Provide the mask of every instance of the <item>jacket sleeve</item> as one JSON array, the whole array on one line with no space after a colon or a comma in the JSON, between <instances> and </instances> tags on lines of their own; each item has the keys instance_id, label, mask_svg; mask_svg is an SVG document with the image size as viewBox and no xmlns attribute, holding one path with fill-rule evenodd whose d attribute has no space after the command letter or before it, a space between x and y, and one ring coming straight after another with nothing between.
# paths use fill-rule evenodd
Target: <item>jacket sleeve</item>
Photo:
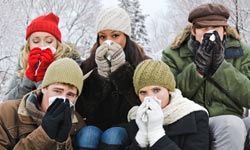
<instances>
[{"instance_id":1,"label":"jacket sleeve","mask_svg":"<svg viewBox=\"0 0 250 150\"><path fill-rule=\"evenodd\" d=\"M17 72L23 69L23 68L20 63L20 61L21 57L19 57L18 63L14 73L8 85L8 86L7 90L4 96L4 100L8 100L19 99L23 97L23 96L31 91L36 88L36 83L28 79L25 75L22 78L18 77Z\"/></svg>"},{"instance_id":2,"label":"jacket sleeve","mask_svg":"<svg viewBox=\"0 0 250 150\"><path fill-rule=\"evenodd\" d=\"M211 78L211 81L221 89L223 93L224 93L232 100L243 107L250 108L250 101L249 103L250 95L250 91L249 93L250 85L250 56L249 54L245 54L244 58L242 58L240 70L239 70L225 60L223 62L215 73ZM241 92L236 92L236 91L240 91Z\"/></svg>"},{"instance_id":3,"label":"jacket sleeve","mask_svg":"<svg viewBox=\"0 0 250 150\"><path fill-rule=\"evenodd\" d=\"M207 113L203 111L196 111L198 112L193 112L195 113L195 117L197 129L197 132L194 134L187 135L186 139L184 143L185 150L209 150L209 118Z\"/></svg>"},{"instance_id":4,"label":"jacket sleeve","mask_svg":"<svg viewBox=\"0 0 250 150\"><path fill-rule=\"evenodd\" d=\"M56 149L73 149L71 142L71 139L69 138L64 142L60 143L55 141L55 140L50 139L40 125L38 128L31 133L25 138L22 139L15 145L14 150L27 149L41 150L42 149L50 149L56 146Z\"/></svg>"},{"instance_id":5,"label":"jacket sleeve","mask_svg":"<svg viewBox=\"0 0 250 150\"><path fill-rule=\"evenodd\" d=\"M169 49L167 49L162 52L162 61L166 63L170 68L175 77L176 83L177 88L182 89L182 93L187 97L193 97L203 84L205 80L206 79L198 75L195 64L191 61L193 60L189 60L190 62L189 64L183 63L187 61L179 60L184 58L178 57L180 56L179 55L177 49L176 51ZM191 59L189 58L185 58L186 59Z\"/></svg>"},{"instance_id":6,"label":"jacket sleeve","mask_svg":"<svg viewBox=\"0 0 250 150\"><path fill-rule=\"evenodd\" d=\"M25 76L22 78L17 77L17 75L14 75L12 78L11 83L10 81L10 85L8 89L8 90L5 95L4 100L11 100L20 99L26 94L30 92L35 89L36 89L36 85L37 86L35 82L30 80Z\"/></svg>"}]
</instances>

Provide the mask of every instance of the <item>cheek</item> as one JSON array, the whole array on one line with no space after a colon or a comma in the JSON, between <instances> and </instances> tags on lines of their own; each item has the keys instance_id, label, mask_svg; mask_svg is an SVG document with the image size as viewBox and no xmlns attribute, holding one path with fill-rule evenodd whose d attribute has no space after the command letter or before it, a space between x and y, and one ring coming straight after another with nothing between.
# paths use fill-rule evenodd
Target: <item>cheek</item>
<instances>
[{"instance_id":1,"label":"cheek","mask_svg":"<svg viewBox=\"0 0 250 150\"><path fill-rule=\"evenodd\" d=\"M162 93L158 93L156 97L160 100L161 100L161 107L163 108L168 105L169 101L169 95L170 94L166 93L160 92Z\"/></svg>"},{"instance_id":2,"label":"cheek","mask_svg":"<svg viewBox=\"0 0 250 150\"><path fill-rule=\"evenodd\" d=\"M201 43L203 38L203 33L198 33L200 32L196 33L195 38L195 39Z\"/></svg>"},{"instance_id":3,"label":"cheek","mask_svg":"<svg viewBox=\"0 0 250 150\"><path fill-rule=\"evenodd\" d=\"M141 104L144 100L145 96L139 95L139 100L140 98Z\"/></svg>"},{"instance_id":4,"label":"cheek","mask_svg":"<svg viewBox=\"0 0 250 150\"><path fill-rule=\"evenodd\" d=\"M39 44L31 42L30 41L29 47L30 45L30 50L31 50L36 47L39 47Z\"/></svg>"},{"instance_id":5,"label":"cheek","mask_svg":"<svg viewBox=\"0 0 250 150\"><path fill-rule=\"evenodd\" d=\"M57 44L58 46L57 41L54 42L50 43L49 46L56 48L57 48Z\"/></svg>"}]
</instances>

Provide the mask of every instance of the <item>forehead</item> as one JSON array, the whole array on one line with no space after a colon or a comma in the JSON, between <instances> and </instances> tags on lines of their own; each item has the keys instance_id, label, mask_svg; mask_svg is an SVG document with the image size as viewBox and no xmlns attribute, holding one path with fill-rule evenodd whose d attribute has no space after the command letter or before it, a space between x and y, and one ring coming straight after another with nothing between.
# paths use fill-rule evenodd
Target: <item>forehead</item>
<instances>
[{"instance_id":1,"label":"forehead","mask_svg":"<svg viewBox=\"0 0 250 150\"><path fill-rule=\"evenodd\" d=\"M58 89L67 90L72 92L77 93L77 88L71 85L58 83L55 83L50 85L49 84L48 89Z\"/></svg>"},{"instance_id":2,"label":"forehead","mask_svg":"<svg viewBox=\"0 0 250 150\"><path fill-rule=\"evenodd\" d=\"M114 30L110 30L108 29L106 30L101 31L97 34L107 34L118 33L122 33L122 32Z\"/></svg>"},{"instance_id":3,"label":"forehead","mask_svg":"<svg viewBox=\"0 0 250 150\"><path fill-rule=\"evenodd\" d=\"M140 91L146 90L150 90L156 88L164 88L164 87L157 85L147 85L149 86L145 86L140 89Z\"/></svg>"},{"instance_id":4,"label":"forehead","mask_svg":"<svg viewBox=\"0 0 250 150\"><path fill-rule=\"evenodd\" d=\"M32 38L35 37L55 37L53 35L47 32L36 32L32 33L30 37Z\"/></svg>"}]
</instances>

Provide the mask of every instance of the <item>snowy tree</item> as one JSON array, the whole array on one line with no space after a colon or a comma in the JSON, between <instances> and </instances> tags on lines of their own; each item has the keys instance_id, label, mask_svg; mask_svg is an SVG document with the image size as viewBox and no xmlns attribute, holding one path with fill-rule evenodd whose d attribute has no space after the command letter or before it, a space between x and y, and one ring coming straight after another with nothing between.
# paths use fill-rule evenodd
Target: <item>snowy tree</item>
<instances>
[{"instance_id":1,"label":"snowy tree","mask_svg":"<svg viewBox=\"0 0 250 150\"><path fill-rule=\"evenodd\" d=\"M140 8L140 4L138 0L117 0L120 2L119 6L125 9L128 13L131 19L131 23L132 33L131 38L137 42L147 50L149 50L148 45L149 41L147 36L148 36L146 29L145 23L147 15L146 15L142 13L142 9Z\"/></svg>"}]
</instances>

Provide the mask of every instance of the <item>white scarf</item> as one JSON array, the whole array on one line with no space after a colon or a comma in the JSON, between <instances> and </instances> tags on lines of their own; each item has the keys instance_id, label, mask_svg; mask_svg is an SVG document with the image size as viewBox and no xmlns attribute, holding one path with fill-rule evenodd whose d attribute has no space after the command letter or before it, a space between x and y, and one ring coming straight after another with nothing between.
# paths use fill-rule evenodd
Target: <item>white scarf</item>
<instances>
[{"instance_id":1,"label":"white scarf","mask_svg":"<svg viewBox=\"0 0 250 150\"><path fill-rule=\"evenodd\" d=\"M186 98L182 96L182 94L180 90L176 88L174 92L170 92L171 97L170 102L166 107L162 109L164 116L164 125L168 125L173 123L177 121L187 115L193 112L198 111L204 111L208 113L208 112L205 108ZM128 113L128 121L130 121L134 119L136 119L136 114L139 106L133 106Z\"/></svg>"}]
</instances>

